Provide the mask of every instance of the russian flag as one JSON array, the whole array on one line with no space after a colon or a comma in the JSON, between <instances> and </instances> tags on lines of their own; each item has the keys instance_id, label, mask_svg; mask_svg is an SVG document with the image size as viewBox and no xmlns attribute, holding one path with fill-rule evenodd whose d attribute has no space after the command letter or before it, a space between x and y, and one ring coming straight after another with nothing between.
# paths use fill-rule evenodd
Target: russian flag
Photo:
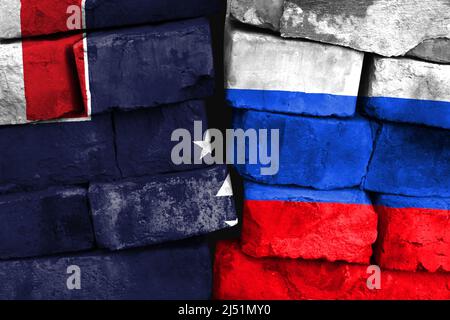
<instances>
[{"instance_id":1,"label":"russian flag","mask_svg":"<svg viewBox=\"0 0 450 320\"><path fill-rule=\"evenodd\" d=\"M230 25L227 28L225 57L226 73L226 96L230 105L237 108L318 116L337 116L348 117L353 116L355 112L364 54L347 48L306 41L284 39L274 35L239 29Z\"/></svg>"},{"instance_id":2,"label":"russian flag","mask_svg":"<svg viewBox=\"0 0 450 320\"><path fill-rule=\"evenodd\" d=\"M25 39L21 41L0 44L0 74L3 78L0 84L0 125L17 124L36 121L61 120L88 120L92 114L96 114L113 109L132 109L150 107L206 97L213 92L213 63L209 25L206 19L195 19L152 26L144 26L100 32L52 37L44 39Z\"/></svg>"},{"instance_id":3,"label":"russian flag","mask_svg":"<svg viewBox=\"0 0 450 320\"><path fill-rule=\"evenodd\" d=\"M365 96L362 100L363 107L367 114L380 119L398 122L414 123L443 128L450 129L450 66L403 58L390 58L374 57L371 67Z\"/></svg>"},{"instance_id":4,"label":"russian flag","mask_svg":"<svg viewBox=\"0 0 450 320\"><path fill-rule=\"evenodd\" d=\"M315 259L325 258L329 261L345 261L355 263L369 263L372 252L372 245L377 239L377 217L370 200L363 191L356 189L346 189L331 191L324 191L288 186L276 186L245 182L244 187L244 212L242 236L242 250L249 255L257 257L269 257Z\"/></svg>"},{"instance_id":5,"label":"russian flag","mask_svg":"<svg viewBox=\"0 0 450 320\"><path fill-rule=\"evenodd\" d=\"M15 0L2 0L0 4L0 39L8 39L50 34L83 29L93 29L120 26L133 25L203 16L216 12L220 4L219 0L137 0ZM80 18L77 25L76 18Z\"/></svg>"}]
</instances>

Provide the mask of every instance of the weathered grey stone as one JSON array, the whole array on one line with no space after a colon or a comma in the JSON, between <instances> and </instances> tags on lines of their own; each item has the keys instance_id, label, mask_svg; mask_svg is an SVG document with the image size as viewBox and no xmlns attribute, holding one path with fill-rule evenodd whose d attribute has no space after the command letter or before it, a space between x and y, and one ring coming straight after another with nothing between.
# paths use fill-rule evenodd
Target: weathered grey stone
<instances>
[{"instance_id":1,"label":"weathered grey stone","mask_svg":"<svg viewBox=\"0 0 450 320\"><path fill-rule=\"evenodd\" d=\"M231 16L237 20L246 24L253 25L258 27L270 29L278 32L280 28L280 19L283 13L283 6L284 0L231 0L230 11Z\"/></svg>"},{"instance_id":2,"label":"weathered grey stone","mask_svg":"<svg viewBox=\"0 0 450 320\"><path fill-rule=\"evenodd\" d=\"M450 0L351 0L285 0L284 11L281 21L281 34L285 37L298 37L350 47L358 50L377 53L386 56L398 56L403 55L427 39L444 38L450 38Z\"/></svg>"},{"instance_id":3,"label":"weathered grey stone","mask_svg":"<svg viewBox=\"0 0 450 320\"><path fill-rule=\"evenodd\" d=\"M404 58L391 58L375 57L373 60L371 79L367 95L374 97L378 96L440 101L450 101L450 66L436 64Z\"/></svg>"},{"instance_id":4,"label":"weathered grey stone","mask_svg":"<svg viewBox=\"0 0 450 320\"><path fill-rule=\"evenodd\" d=\"M437 39L426 40L410 51L409 51L407 55L434 62L441 63L450 63L450 39L442 38Z\"/></svg>"}]
</instances>

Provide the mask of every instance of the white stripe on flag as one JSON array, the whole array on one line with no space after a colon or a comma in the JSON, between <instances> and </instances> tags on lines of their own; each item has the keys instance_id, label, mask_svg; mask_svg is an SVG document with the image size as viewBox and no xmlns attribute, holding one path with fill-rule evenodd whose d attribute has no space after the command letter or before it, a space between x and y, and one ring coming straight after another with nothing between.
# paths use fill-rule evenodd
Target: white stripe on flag
<instances>
[{"instance_id":1,"label":"white stripe on flag","mask_svg":"<svg viewBox=\"0 0 450 320\"><path fill-rule=\"evenodd\" d=\"M19 124L27 122L26 115L26 103L24 85L23 58L22 49L22 41L6 44L0 44L0 125Z\"/></svg>"},{"instance_id":2,"label":"white stripe on flag","mask_svg":"<svg viewBox=\"0 0 450 320\"><path fill-rule=\"evenodd\" d=\"M21 0L1 0L0 9L0 39L21 38L21 21L20 17L21 9Z\"/></svg>"}]
</instances>

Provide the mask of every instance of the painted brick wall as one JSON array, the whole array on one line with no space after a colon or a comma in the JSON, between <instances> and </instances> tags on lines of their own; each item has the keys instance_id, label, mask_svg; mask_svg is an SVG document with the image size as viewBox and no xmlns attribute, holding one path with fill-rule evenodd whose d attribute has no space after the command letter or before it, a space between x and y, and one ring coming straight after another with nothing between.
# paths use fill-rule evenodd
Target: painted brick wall
<instances>
[{"instance_id":1,"label":"painted brick wall","mask_svg":"<svg viewBox=\"0 0 450 320\"><path fill-rule=\"evenodd\" d=\"M203 235L230 227L237 218L227 166L194 164L201 151L192 141L189 146L194 151L189 163L177 166L170 156L176 143L171 134L178 128L194 136L194 121L200 121L206 130L208 125L205 99L214 94L214 64L209 20L202 16L217 12L219 1L61 1L7 0L0 3L0 40L0 76L0 221L0 299L190 299L211 299L212 271L210 248ZM73 31L66 23L79 8L82 25Z\"/></svg>"},{"instance_id":2,"label":"painted brick wall","mask_svg":"<svg viewBox=\"0 0 450 320\"><path fill-rule=\"evenodd\" d=\"M261 175L262 163L238 165L237 169L244 178L244 209L241 239L218 243L214 273L214 296L218 299L382 299L450 299L450 130L450 55L450 30L449 3L445 1L386 1L229 0L225 56L227 101L234 110L234 126L241 129L267 128L280 130L280 171L274 176Z\"/></svg>"},{"instance_id":3,"label":"painted brick wall","mask_svg":"<svg viewBox=\"0 0 450 320\"><path fill-rule=\"evenodd\" d=\"M0 255L0 299L294 299L359 299L450 300L450 6L447 0L392 0L396 5L387 5L385 0L228 0L224 52L225 92L213 87L222 71L213 69L216 65L208 15L220 9L220 0L112 0L2 0L0 7ZM207 107L206 101L212 96L224 100L233 114L231 126L237 129L279 129L279 170L274 175L262 175L262 163L237 164L234 169L243 179L243 193L236 196L243 208L235 205L227 166L196 164L201 154L193 122L201 121L206 130L209 118L223 118L217 109ZM171 160L176 142L170 137L177 128L194 137L188 163L180 165ZM242 231L237 239L218 242L213 260L205 236L220 230ZM242 223L235 227L242 208ZM255 150L268 149L261 142ZM236 190L240 181L232 181Z\"/></svg>"}]
</instances>

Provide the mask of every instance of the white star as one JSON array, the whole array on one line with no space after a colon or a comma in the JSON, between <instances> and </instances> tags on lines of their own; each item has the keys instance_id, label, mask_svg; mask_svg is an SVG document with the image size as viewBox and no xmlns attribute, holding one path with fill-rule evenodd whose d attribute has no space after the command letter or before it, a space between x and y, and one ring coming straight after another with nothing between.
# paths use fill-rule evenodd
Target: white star
<instances>
[{"instance_id":1,"label":"white star","mask_svg":"<svg viewBox=\"0 0 450 320\"><path fill-rule=\"evenodd\" d=\"M216 197L226 197L233 196L233 191L232 187L231 178L230 174L228 174L226 179L220 189L216 195Z\"/></svg>"},{"instance_id":2,"label":"white star","mask_svg":"<svg viewBox=\"0 0 450 320\"><path fill-rule=\"evenodd\" d=\"M202 149L200 157L200 159L202 159L207 155L212 153L212 148L210 131L208 129L205 134L205 139L202 141L194 141L194 144L198 146Z\"/></svg>"},{"instance_id":3,"label":"white star","mask_svg":"<svg viewBox=\"0 0 450 320\"><path fill-rule=\"evenodd\" d=\"M239 222L239 220L237 219L230 221L225 221L225 222L228 226L232 227L236 226Z\"/></svg>"}]
</instances>

